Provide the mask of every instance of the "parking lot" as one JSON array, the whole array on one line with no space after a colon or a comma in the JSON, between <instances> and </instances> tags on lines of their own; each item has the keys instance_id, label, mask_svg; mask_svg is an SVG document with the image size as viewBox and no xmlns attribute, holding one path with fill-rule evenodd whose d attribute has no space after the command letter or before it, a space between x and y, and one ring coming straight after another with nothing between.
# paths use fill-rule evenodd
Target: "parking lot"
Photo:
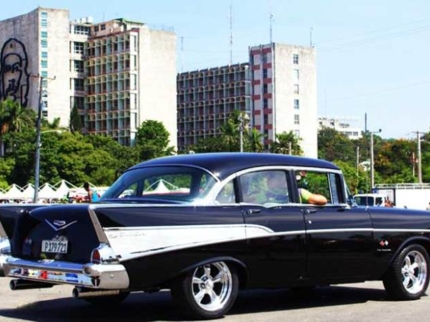
<instances>
[{"instance_id":1,"label":"parking lot","mask_svg":"<svg viewBox=\"0 0 430 322\"><path fill-rule=\"evenodd\" d=\"M426 296L417 301L405 302L395 302L385 299L385 292L380 282L369 282L365 283L342 285L338 286L319 288L310 296L301 297L288 290L262 290L241 292L236 304L223 321L329 321L333 322L358 321L369 321L388 322L408 320L413 316L413 320L427 320L430 297ZM154 294L145 294L141 293L133 294L128 298L117 308L96 308L80 300L76 300L71 297L72 288L68 286L58 286L47 289L38 289L18 291L10 291L8 285L10 278L0 278L0 321L136 321L183 321L187 319L173 305L169 292L162 292Z\"/></svg>"}]
</instances>

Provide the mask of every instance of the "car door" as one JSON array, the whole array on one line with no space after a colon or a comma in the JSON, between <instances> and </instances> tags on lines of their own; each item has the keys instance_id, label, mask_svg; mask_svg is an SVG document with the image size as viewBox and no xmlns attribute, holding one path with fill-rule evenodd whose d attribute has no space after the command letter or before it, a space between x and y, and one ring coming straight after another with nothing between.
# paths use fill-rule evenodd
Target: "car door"
<instances>
[{"instance_id":1,"label":"car door","mask_svg":"<svg viewBox=\"0 0 430 322\"><path fill-rule=\"evenodd\" d=\"M312 279L332 281L348 279L355 277L359 279L371 275L373 259L372 245L373 241L373 231L370 217L365 208L357 207L352 208L347 205L342 176L338 173L330 173L320 172L315 174L314 179L308 179L310 185L313 181L318 183L320 191L324 191L328 201L325 206L317 206L309 204L302 204L301 208L304 215L306 230L306 238L308 258L307 265L308 277ZM326 188L320 189L323 184L327 184Z\"/></svg>"},{"instance_id":2,"label":"car door","mask_svg":"<svg viewBox=\"0 0 430 322\"><path fill-rule=\"evenodd\" d=\"M289 194L290 188L287 184L287 171L278 169L270 170L254 171L243 174L238 180L241 198L241 206L244 217L248 247L246 260L250 277L251 286L276 286L289 285L293 282L300 280L305 272L306 264L305 235L305 227L302 210L300 207L290 205L288 198L284 200L270 196L265 201L263 194L268 187L265 179L270 175L276 175L283 180L287 198ZM258 189L258 200L248 200L252 189ZM271 188L269 192L274 193L275 189Z\"/></svg>"}]
</instances>

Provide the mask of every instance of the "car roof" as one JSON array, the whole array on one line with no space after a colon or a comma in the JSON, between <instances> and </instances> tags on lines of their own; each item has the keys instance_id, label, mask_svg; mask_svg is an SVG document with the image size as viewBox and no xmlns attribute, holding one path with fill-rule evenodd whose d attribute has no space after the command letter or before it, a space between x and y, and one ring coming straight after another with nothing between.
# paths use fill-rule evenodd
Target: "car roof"
<instances>
[{"instance_id":1,"label":"car roof","mask_svg":"<svg viewBox=\"0 0 430 322\"><path fill-rule=\"evenodd\" d=\"M268 166L287 166L310 167L339 170L338 166L324 160L297 156L269 153L227 152L218 152L214 153L206 153L184 154L164 157L152 159L133 166L129 170L146 167L161 166L193 166L203 168L215 175L222 180L233 173L253 167Z\"/></svg>"}]
</instances>

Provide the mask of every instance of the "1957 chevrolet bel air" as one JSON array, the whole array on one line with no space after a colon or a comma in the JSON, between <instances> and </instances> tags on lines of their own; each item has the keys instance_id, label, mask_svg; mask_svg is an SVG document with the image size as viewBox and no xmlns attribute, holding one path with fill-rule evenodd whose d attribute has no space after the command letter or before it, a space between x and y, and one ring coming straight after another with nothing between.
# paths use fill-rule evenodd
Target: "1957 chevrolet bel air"
<instances>
[{"instance_id":1,"label":"1957 chevrolet bel air","mask_svg":"<svg viewBox=\"0 0 430 322\"><path fill-rule=\"evenodd\" d=\"M4 264L5 275L13 278L10 285L13 290L48 287L58 284L74 285L73 296L94 304L119 303L131 292L170 289L175 300L184 307L186 312L198 318L217 318L227 313L234 303L240 288L257 288L304 287L381 279L390 298L405 300L419 299L425 292L429 284L430 213L411 209L355 207L340 169L331 163L321 160L274 154L240 153L211 153L172 156L146 161L129 169L107 190L98 203L23 207L19 209L0 207L0 237L10 242L10 250ZM303 189L324 196L327 200L325 205L306 204L301 194ZM268 181L277 176L276 188Z\"/></svg>"}]
</instances>

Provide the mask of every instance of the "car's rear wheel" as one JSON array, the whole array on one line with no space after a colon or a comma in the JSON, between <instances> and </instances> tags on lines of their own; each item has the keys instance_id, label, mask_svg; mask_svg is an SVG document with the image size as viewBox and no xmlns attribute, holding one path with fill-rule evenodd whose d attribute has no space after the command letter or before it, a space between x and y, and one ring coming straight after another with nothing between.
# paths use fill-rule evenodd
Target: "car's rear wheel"
<instances>
[{"instance_id":1,"label":"car's rear wheel","mask_svg":"<svg viewBox=\"0 0 430 322\"><path fill-rule=\"evenodd\" d=\"M186 311L186 312L194 317L208 319L217 318L223 316L233 305L238 293L239 283L238 277L234 266L229 265L222 261L206 264L198 267L181 278L179 278L172 288L172 294L174 298Z\"/></svg>"},{"instance_id":2,"label":"car's rear wheel","mask_svg":"<svg viewBox=\"0 0 430 322\"><path fill-rule=\"evenodd\" d=\"M425 248L420 245L410 245L402 250L394 260L383 280L383 283L389 297L398 300L410 300L419 299L425 292L429 283L429 257Z\"/></svg>"}]
</instances>

